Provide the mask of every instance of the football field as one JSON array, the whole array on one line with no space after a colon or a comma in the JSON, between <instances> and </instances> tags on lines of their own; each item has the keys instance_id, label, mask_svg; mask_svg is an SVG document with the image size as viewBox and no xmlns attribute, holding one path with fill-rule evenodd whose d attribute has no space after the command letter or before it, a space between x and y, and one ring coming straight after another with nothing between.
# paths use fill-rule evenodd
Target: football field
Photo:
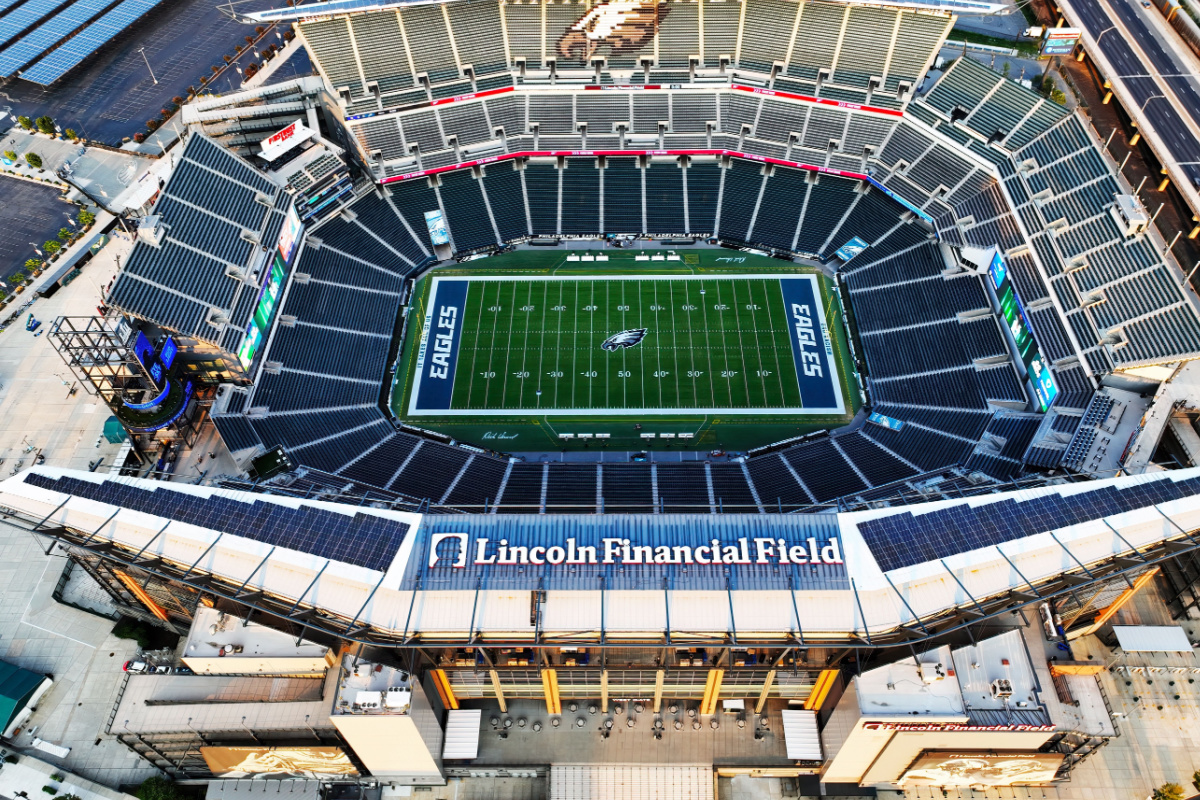
<instances>
[{"instance_id":1,"label":"football field","mask_svg":"<svg viewBox=\"0 0 1200 800\"><path fill-rule=\"evenodd\" d=\"M550 415L589 412L642 415L686 411L726 413L767 410L794 413L840 413L844 410L818 285L814 276L648 276L555 278L490 276L435 278L418 356L419 382L410 399L409 414L537 413Z\"/></svg>"}]
</instances>

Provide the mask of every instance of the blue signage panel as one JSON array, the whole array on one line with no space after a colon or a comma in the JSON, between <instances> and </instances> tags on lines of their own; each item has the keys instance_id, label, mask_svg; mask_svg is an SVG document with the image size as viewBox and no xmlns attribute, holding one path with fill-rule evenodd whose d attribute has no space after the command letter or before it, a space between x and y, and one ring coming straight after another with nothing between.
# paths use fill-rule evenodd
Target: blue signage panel
<instances>
[{"instance_id":1,"label":"blue signage panel","mask_svg":"<svg viewBox=\"0 0 1200 800\"><path fill-rule=\"evenodd\" d=\"M832 347L824 322L815 280L811 275L780 279L799 387L804 408L839 408L838 394L835 390L836 371L832 355Z\"/></svg>"},{"instance_id":2,"label":"blue signage panel","mask_svg":"<svg viewBox=\"0 0 1200 800\"><path fill-rule=\"evenodd\" d=\"M428 211L424 213L428 231L432 244L436 246L450 243L449 235L444 216L439 208L439 210Z\"/></svg>"},{"instance_id":3,"label":"blue signage panel","mask_svg":"<svg viewBox=\"0 0 1200 800\"><path fill-rule=\"evenodd\" d=\"M423 330L418 357L418 383L415 406L417 410L450 410L466 297L470 281L437 279Z\"/></svg>"},{"instance_id":4,"label":"blue signage panel","mask_svg":"<svg viewBox=\"0 0 1200 800\"><path fill-rule=\"evenodd\" d=\"M855 236L836 251L835 255L844 262L850 261L868 247L868 243L859 237Z\"/></svg>"},{"instance_id":5,"label":"blue signage panel","mask_svg":"<svg viewBox=\"0 0 1200 800\"><path fill-rule=\"evenodd\" d=\"M160 356L160 360L164 368L170 370L178 351L178 345L172 337L167 337L164 343Z\"/></svg>"},{"instance_id":6,"label":"blue signage panel","mask_svg":"<svg viewBox=\"0 0 1200 800\"><path fill-rule=\"evenodd\" d=\"M901 431L904 425L904 421L886 416L874 411L868 417L868 421L877 425L896 431Z\"/></svg>"},{"instance_id":7,"label":"blue signage panel","mask_svg":"<svg viewBox=\"0 0 1200 800\"><path fill-rule=\"evenodd\" d=\"M1028 374L1038 400L1041 410L1044 411L1052 405L1059 392L1053 373L1039 351L1028 366Z\"/></svg>"},{"instance_id":8,"label":"blue signage panel","mask_svg":"<svg viewBox=\"0 0 1200 800\"><path fill-rule=\"evenodd\" d=\"M487 589L628 589L756 590L777 589L847 589L848 583L836 517L829 515L663 515L478 515L426 516L420 525L401 583L403 589L474 590L482 579Z\"/></svg>"}]
</instances>

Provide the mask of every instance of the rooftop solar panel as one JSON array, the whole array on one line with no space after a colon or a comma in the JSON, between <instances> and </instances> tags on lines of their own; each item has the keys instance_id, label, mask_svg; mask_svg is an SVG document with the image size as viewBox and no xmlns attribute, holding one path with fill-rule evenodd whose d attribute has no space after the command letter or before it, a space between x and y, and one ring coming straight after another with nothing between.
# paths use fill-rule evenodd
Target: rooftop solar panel
<instances>
[{"instance_id":1,"label":"rooftop solar panel","mask_svg":"<svg viewBox=\"0 0 1200 800\"><path fill-rule=\"evenodd\" d=\"M32 61L100 13L111 4L113 0L77 0L28 34L15 42L0 54L0 76L9 77L16 73L20 68Z\"/></svg>"},{"instance_id":2,"label":"rooftop solar panel","mask_svg":"<svg viewBox=\"0 0 1200 800\"><path fill-rule=\"evenodd\" d=\"M1026 501L1005 500L973 508L965 504L926 513L902 512L860 523L858 528L881 569L889 571L1019 539L1024 537L1161 503L1200 492L1200 479L1174 480L1164 478L1121 488L1109 486L1071 496L1049 495Z\"/></svg>"},{"instance_id":3,"label":"rooftop solar panel","mask_svg":"<svg viewBox=\"0 0 1200 800\"><path fill-rule=\"evenodd\" d=\"M375 570L387 570L408 531L407 524L367 514L350 515L307 506L294 509L258 501L247 503L220 497L201 498L165 489L145 490L121 484L98 484L73 478L54 479L30 473L25 482L49 490L119 506L190 524Z\"/></svg>"},{"instance_id":4,"label":"rooftop solar panel","mask_svg":"<svg viewBox=\"0 0 1200 800\"><path fill-rule=\"evenodd\" d=\"M57 49L40 60L20 75L23 79L42 85L52 84L104 45L133 22L160 3L163 0L124 0L116 6L87 26Z\"/></svg>"}]
</instances>

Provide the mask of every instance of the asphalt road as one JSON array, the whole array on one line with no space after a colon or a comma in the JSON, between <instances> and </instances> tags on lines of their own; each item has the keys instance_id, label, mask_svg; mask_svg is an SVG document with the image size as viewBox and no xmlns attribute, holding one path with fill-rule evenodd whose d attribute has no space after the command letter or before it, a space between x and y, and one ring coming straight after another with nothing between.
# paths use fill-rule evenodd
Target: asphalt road
<instances>
[{"instance_id":1,"label":"asphalt road","mask_svg":"<svg viewBox=\"0 0 1200 800\"><path fill-rule=\"evenodd\" d=\"M1186 71L1141 14L1157 11L1142 8L1136 0L1109 0L1115 13L1151 63L1143 63L1098 0L1070 0L1079 24L1090 33L1118 74L1109 78L1123 83L1138 102L1146 118L1154 127L1158 138L1197 187L1200 187L1200 144L1180 113L1186 113L1200 125L1200 86L1194 78L1180 75ZM1165 97L1153 74L1161 75L1177 99Z\"/></svg>"}]
</instances>

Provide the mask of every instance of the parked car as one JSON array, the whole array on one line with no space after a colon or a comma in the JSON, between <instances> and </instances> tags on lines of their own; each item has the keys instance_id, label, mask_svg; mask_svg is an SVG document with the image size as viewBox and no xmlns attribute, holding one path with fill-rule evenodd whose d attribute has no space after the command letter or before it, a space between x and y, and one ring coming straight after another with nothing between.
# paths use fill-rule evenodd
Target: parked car
<instances>
[{"instance_id":1,"label":"parked car","mask_svg":"<svg viewBox=\"0 0 1200 800\"><path fill-rule=\"evenodd\" d=\"M180 675L195 675L194 671L188 667L183 665L174 667L173 674Z\"/></svg>"},{"instance_id":2,"label":"parked car","mask_svg":"<svg viewBox=\"0 0 1200 800\"><path fill-rule=\"evenodd\" d=\"M123 670L128 673L135 673L133 674L150 672L152 668L147 662L136 660L131 660L124 663Z\"/></svg>"}]
</instances>

